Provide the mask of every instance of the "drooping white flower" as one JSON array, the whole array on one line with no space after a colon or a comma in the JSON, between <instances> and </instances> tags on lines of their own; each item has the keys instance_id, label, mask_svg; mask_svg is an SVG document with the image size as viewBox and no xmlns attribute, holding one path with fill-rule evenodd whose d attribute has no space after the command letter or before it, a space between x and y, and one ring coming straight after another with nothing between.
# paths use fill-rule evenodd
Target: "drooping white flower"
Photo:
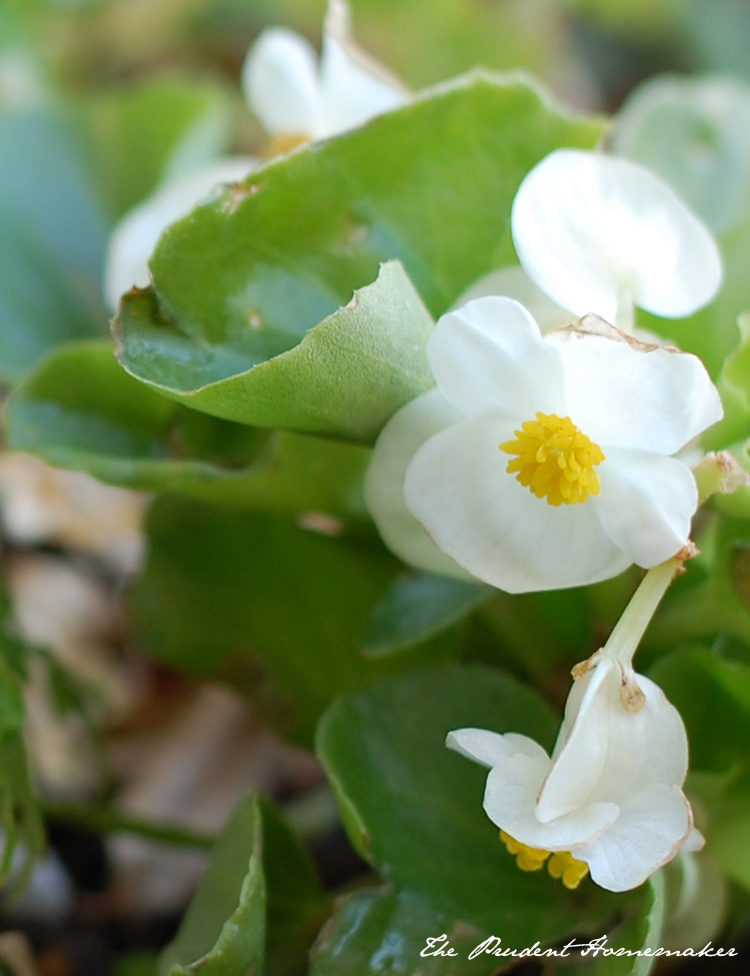
<instances>
[{"instance_id":1,"label":"drooping white flower","mask_svg":"<svg viewBox=\"0 0 750 976\"><path fill-rule=\"evenodd\" d=\"M110 237L105 263L104 292L110 308L116 311L120 296L134 287L146 288L150 282L148 262L164 230L179 219L188 214L201 203L209 200L227 184L241 180L258 165L252 157L236 156L219 159L185 175L170 179L145 200L126 214L118 223Z\"/></svg>"},{"instance_id":2,"label":"drooping white flower","mask_svg":"<svg viewBox=\"0 0 750 976\"><path fill-rule=\"evenodd\" d=\"M690 468L672 455L723 415L719 396L700 360L690 354L645 345L590 316L575 325L543 336L525 308L509 298L489 297L476 300L440 319L428 342L427 355L438 387L412 401L391 418L377 441L365 484L367 503L385 542L408 563L436 572L474 576L510 593L585 585L612 577L634 562L648 569L675 554L687 543L699 496Z\"/></svg>"},{"instance_id":3,"label":"drooping white flower","mask_svg":"<svg viewBox=\"0 0 750 976\"><path fill-rule=\"evenodd\" d=\"M351 34L349 6L342 0L329 0L323 32L322 52L319 64L316 52L305 38L285 28L270 28L263 31L248 53L242 72L243 89L249 105L269 134L289 143L327 138L359 125L378 115L405 104L409 99L409 94L402 84L383 67L354 44Z\"/></svg>"},{"instance_id":4,"label":"drooping white flower","mask_svg":"<svg viewBox=\"0 0 750 976\"><path fill-rule=\"evenodd\" d=\"M633 305L661 317L680 318L691 314L714 298L722 279L721 255L710 232L665 183L646 169L626 160L575 150L559 150L546 157L524 178L514 200L511 218L513 239L521 265L534 282L555 302L581 316L591 312L625 329L632 328Z\"/></svg>"},{"instance_id":5,"label":"drooping white flower","mask_svg":"<svg viewBox=\"0 0 750 976\"><path fill-rule=\"evenodd\" d=\"M656 684L635 672L628 663L606 656L574 684L566 705L564 720L551 758L533 739L514 733L500 734L482 729L461 729L449 733L447 745L490 769L484 799L484 811L503 832L505 842L524 870L536 870L553 854L549 870L569 887L576 887L588 869L594 882L611 891L624 891L636 887L681 850L697 850L704 840L694 828L691 807L682 790L688 762L687 738L681 718Z\"/></svg>"}]
</instances>

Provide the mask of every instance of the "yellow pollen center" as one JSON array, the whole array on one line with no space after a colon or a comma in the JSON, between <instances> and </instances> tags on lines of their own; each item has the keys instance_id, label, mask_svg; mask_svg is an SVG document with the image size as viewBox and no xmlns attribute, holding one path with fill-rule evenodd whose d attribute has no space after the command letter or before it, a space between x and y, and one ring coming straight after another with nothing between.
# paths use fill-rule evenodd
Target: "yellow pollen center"
<instances>
[{"instance_id":1,"label":"yellow pollen center","mask_svg":"<svg viewBox=\"0 0 750 976\"><path fill-rule=\"evenodd\" d=\"M516 474L516 480L529 489L538 498L546 498L548 504L556 506L578 504L599 493L600 481L594 467L606 459L602 450L567 417L561 418L554 414L548 415L538 412L535 419L522 424L521 429L515 431L516 440L508 441L499 445L500 450L515 456L507 465L506 472Z\"/></svg>"},{"instance_id":2,"label":"yellow pollen center","mask_svg":"<svg viewBox=\"0 0 750 976\"><path fill-rule=\"evenodd\" d=\"M557 852L553 854L549 851L533 848L518 842L504 831L501 831L500 837L510 853L516 857L517 866L524 871L531 872L539 870L547 863L548 872L553 878L561 880L564 886L571 890L577 888L582 880L588 873L588 865L584 862L577 859L569 852Z\"/></svg>"}]
</instances>

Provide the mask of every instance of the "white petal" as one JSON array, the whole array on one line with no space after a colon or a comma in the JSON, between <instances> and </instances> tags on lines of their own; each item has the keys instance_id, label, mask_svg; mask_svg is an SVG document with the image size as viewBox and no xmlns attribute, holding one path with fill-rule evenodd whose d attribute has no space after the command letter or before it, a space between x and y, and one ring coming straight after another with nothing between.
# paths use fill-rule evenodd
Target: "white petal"
<instances>
[{"instance_id":1,"label":"white petal","mask_svg":"<svg viewBox=\"0 0 750 976\"><path fill-rule=\"evenodd\" d=\"M559 412L564 406L564 381L559 354L542 339L538 327L527 311L518 302L502 297L484 297L476 300L441 317L429 338L427 350L430 366L441 391L451 403L468 416L492 411L518 422L533 420L537 412Z\"/></svg>"},{"instance_id":2,"label":"white petal","mask_svg":"<svg viewBox=\"0 0 750 976\"><path fill-rule=\"evenodd\" d=\"M613 543L633 562L644 568L650 568L675 555L688 542L692 518L698 506L698 492L692 472L677 459L639 450L602 445L607 460L597 467L601 483L600 494L588 500L596 510L604 530Z\"/></svg>"},{"instance_id":3,"label":"white petal","mask_svg":"<svg viewBox=\"0 0 750 976\"><path fill-rule=\"evenodd\" d=\"M609 762L604 767L591 799L613 799L624 807L628 796L634 795L646 786L659 783L682 787L688 769L688 745L686 731L680 714L656 684L644 675L634 674L634 678L646 698L640 711L630 712L619 704L619 687L611 688L612 706L608 715Z\"/></svg>"},{"instance_id":4,"label":"white petal","mask_svg":"<svg viewBox=\"0 0 750 976\"><path fill-rule=\"evenodd\" d=\"M623 672L616 661L605 658L575 684L568 699L562 732L564 737L555 749L553 767L540 793L536 811L539 819L546 822L593 801L610 801L625 806L629 797L656 783L681 786L687 773L688 752L686 732L678 712L668 701L659 687L643 675L631 675L645 695L645 702L638 712L628 711L619 699Z\"/></svg>"},{"instance_id":5,"label":"white petal","mask_svg":"<svg viewBox=\"0 0 750 976\"><path fill-rule=\"evenodd\" d=\"M704 837L697 828L693 827L687 839L681 849L682 852L687 854L697 852L703 849L706 842Z\"/></svg>"},{"instance_id":6,"label":"white petal","mask_svg":"<svg viewBox=\"0 0 750 976\"><path fill-rule=\"evenodd\" d=\"M629 801L614 824L590 846L574 852L576 857L588 863L592 879L603 888L613 891L626 891L639 885L677 853L692 829L691 811L688 803L678 786L652 785Z\"/></svg>"},{"instance_id":7,"label":"white petal","mask_svg":"<svg viewBox=\"0 0 750 976\"><path fill-rule=\"evenodd\" d=\"M241 180L257 166L257 161L250 157L237 156L218 160L198 170L167 182L150 197L124 216L116 226L110 238L105 264L104 291L110 308L116 311L120 296L135 286L143 288L150 284L148 262L163 231L174 222L186 215L213 192L218 185Z\"/></svg>"},{"instance_id":8,"label":"white petal","mask_svg":"<svg viewBox=\"0 0 750 976\"><path fill-rule=\"evenodd\" d=\"M325 138L358 126L376 116L406 104L409 100L409 94L399 81L382 66L353 43L350 32L348 5L341 0L330 0L324 29L320 84L321 94L320 110L315 125L315 138Z\"/></svg>"},{"instance_id":9,"label":"white petal","mask_svg":"<svg viewBox=\"0 0 750 976\"><path fill-rule=\"evenodd\" d=\"M462 418L437 390L433 390L412 401L394 415L381 432L374 449L365 480L364 491L366 504L385 543L393 552L409 564L428 571L464 579L474 579L469 573L460 567L434 544L421 525L408 510L404 498L404 484L405 472L415 452L427 438Z\"/></svg>"},{"instance_id":10,"label":"white petal","mask_svg":"<svg viewBox=\"0 0 750 976\"><path fill-rule=\"evenodd\" d=\"M569 311L559 306L534 284L520 265L515 265L494 270L476 281L455 301L453 311L475 299L490 296L503 296L511 298L518 302L526 309L536 322L542 334L554 329L561 328L571 323L576 317Z\"/></svg>"},{"instance_id":11,"label":"white petal","mask_svg":"<svg viewBox=\"0 0 750 976\"><path fill-rule=\"evenodd\" d=\"M722 417L723 409L719 395L701 361L694 355L670 349L645 347L638 342L621 340L616 330L611 331L612 338L565 329L550 333L546 340L559 351L565 373L567 400L571 418L595 442L639 448L671 455Z\"/></svg>"},{"instance_id":12,"label":"white petal","mask_svg":"<svg viewBox=\"0 0 750 976\"><path fill-rule=\"evenodd\" d=\"M533 757L542 755L546 758L546 754L540 745L530 738L513 733L503 735L489 730L465 728L449 732L446 741L446 746L466 757L488 767L497 765L519 752Z\"/></svg>"},{"instance_id":13,"label":"white petal","mask_svg":"<svg viewBox=\"0 0 750 976\"><path fill-rule=\"evenodd\" d=\"M618 303L630 301L654 314L670 318L687 316L709 302L718 290L722 275L720 253L709 231L676 196L673 191L650 172L626 160L572 150L559 150L546 157L524 179L513 203L512 232L519 259L532 280L556 302L580 315L593 312L615 323Z\"/></svg>"},{"instance_id":14,"label":"white petal","mask_svg":"<svg viewBox=\"0 0 750 976\"><path fill-rule=\"evenodd\" d=\"M297 135L314 138L315 121L319 113L320 96L317 72L317 55L311 44L297 33L284 28L268 28L261 33L248 52L242 71L242 86L248 105L270 135Z\"/></svg>"},{"instance_id":15,"label":"white petal","mask_svg":"<svg viewBox=\"0 0 750 976\"><path fill-rule=\"evenodd\" d=\"M620 756L610 749L609 726L609 713L614 706L625 712L618 699L620 668L615 662L604 660L574 685L575 696L569 697L566 707L566 721L570 710L575 711L575 719L564 744L555 757L553 766L540 792L536 807L536 814L539 820L545 823L570 813L586 804L595 792L607 762L617 765ZM602 796L600 792L596 798L616 801L617 796Z\"/></svg>"},{"instance_id":16,"label":"white petal","mask_svg":"<svg viewBox=\"0 0 750 976\"><path fill-rule=\"evenodd\" d=\"M595 803L548 824L539 823L535 815L535 802L538 791L550 766L550 760L542 751L540 755L534 756L518 752L490 771L485 791L484 808L491 820L519 842L535 848L549 850L568 850L581 844L591 843L618 818L619 808L612 803Z\"/></svg>"},{"instance_id":17,"label":"white petal","mask_svg":"<svg viewBox=\"0 0 750 976\"><path fill-rule=\"evenodd\" d=\"M590 499L584 504L554 507L537 498L505 471L509 458L498 446L512 436L513 425L492 415L450 426L425 442L415 454L406 471L404 495L407 507L425 527L438 546L474 576L511 593L585 585L619 574L630 562L610 540L602 528Z\"/></svg>"}]
</instances>

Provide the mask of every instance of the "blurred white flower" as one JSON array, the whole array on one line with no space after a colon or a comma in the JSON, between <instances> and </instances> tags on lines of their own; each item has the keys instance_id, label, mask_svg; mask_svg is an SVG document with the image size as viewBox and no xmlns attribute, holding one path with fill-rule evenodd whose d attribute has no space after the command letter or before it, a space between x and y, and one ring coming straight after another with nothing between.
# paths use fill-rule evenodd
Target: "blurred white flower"
<instances>
[{"instance_id":1,"label":"blurred white flower","mask_svg":"<svg viewBox=\"0 0 750 976\"><path fill-rule=\"evenodd\" d=\"M319 61L314 49L305 38L285 28L270 28L263 31L248 53L242 72L243 89L249 105L267 132L277 140L280 147L327 138L360 125L376 116L405 104L410 96L404 86L381 65L356 46L351 35L349 5L342 0L329 0L323 31L322 53Z\"/></svg>"},{"instance_id":2,"label":"blurred white flower","mask_svg":"<svg viewBox=\"0 0 750 976\"><path fill-rule=\"evenodd\" d=\"M647 170L626 160L575 150L559 150L546 157L524 178L514 200L511 218L513 239L520 262L531 279L555 302L579 316L592 312L624 329L632 330L634 305L666 319L690 315L713 299L722 280L721 256L711 233L664 182Z\"/></svg>"},{"instance_id":3,"label":"blurred white flower","mask_svg":"<svg viewBox=\"0 0 750 976\"><path fill-rule=\"evenodd\" d=\"M681 850L697 850L704 840L693 826L692 810L682 790L688 762L687 741L682 719L655 683L633 671L629 663L605 654L604 658L575 683L567 700L564 719L551 759L536 741L516 733L501 734L479 729L461 729L449 733L447 745L490 769L484 799L485 812L503 832L503 838L523 870L540 869L550 855L549 871L573 889L589 871L594 882L611 891L634 889Z\"/></svg>"},{"instance_id":4,"label":"blurred white flower","mask_svg":"<svg viewBox=\"0 0 750 976\"><path fill-rule=\"evenodd\" d=\"M303 143L333 136L408 102L410 95L398 80L356 46L351 39L349 6L342 0L329 0L323 35L323 47L319 67L316 53L307 40L286 28L265 29L248 52L242 72L242 85L248 103L272 139L269 155L281 154ZM104 293L111 310L116 312L120 296L134 287L146 288L150 283L148 263L162 233L177 220L189 214L197 205L209 201L229 183L240 181L261 164L253 157L231 156L216 160L193 172L169 179L149 197L122 218L111 235L105 262Z\"/></svg>"},{"instance_id":5,"label":"blurred white flower","mask_svg":"<svg viewBox=\"0 0 750 976\"><path fill-rule=\"evenodd\" d=\"M199 204L210 201L223 190L225 184L236 182L247 176L257 165L257 161L250 157L237 156L218 159L195 171L169 180L147 199L131 210L119 221L110 237L105 263L104 292L110 309L115 312L121 295L134 287L145 288L151 283L148 262L164 230L179 219L187 215Z\"/></svg>"},{"instance_id":6,"label":"blurred white flower","mask_svg":"<svg viewBox=\"0 0 750 976\"><path fill-rule=\"evenodd\" d=\"M634 562L648 569L676 554L687 542L699 495L690 468L672 455L723 415L720 399L703 365L691 354L644 345L593 316L543 337L527 310L511 299L488 296L441 317L428 342L427 355L438 387L412 401L390 418L376 444L365 484L367 504L386 543L407 562L430 571L474 576L510 593L585 585L614 576Z\"/></svg>"},{"instance_id":7,"label":"blurred white flower","mask_svg":"<svg viewBox=\"0 0 750 976\"><path fill-rule=\"evenodd\" d=\"M750 85L740 78L729 76L662 76L649 79L632 92L617 115L611 138L612 151L651 170L672 187L716 233L722 234L745 221L750 213Z\"/></svg>"}]
</instances>

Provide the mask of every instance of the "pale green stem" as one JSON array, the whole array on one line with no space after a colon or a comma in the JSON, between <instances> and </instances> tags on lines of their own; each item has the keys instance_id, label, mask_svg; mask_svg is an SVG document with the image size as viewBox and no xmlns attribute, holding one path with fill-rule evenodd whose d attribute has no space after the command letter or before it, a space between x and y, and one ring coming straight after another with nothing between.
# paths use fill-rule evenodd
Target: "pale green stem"
<instances>
[{"instance_id":1,"label":"pale green stem","mask_svg":"<svg viewBox=\"0 0 750 976\"><path fill-rule=\"evenodd\" d=\"M616 660L625 665L630 666L635 652L662 598L675 576L676 571L682 564L680 560L672 558L648 571L619 620L602 650L602 656Z\"/></svg>"}]
</instances>

